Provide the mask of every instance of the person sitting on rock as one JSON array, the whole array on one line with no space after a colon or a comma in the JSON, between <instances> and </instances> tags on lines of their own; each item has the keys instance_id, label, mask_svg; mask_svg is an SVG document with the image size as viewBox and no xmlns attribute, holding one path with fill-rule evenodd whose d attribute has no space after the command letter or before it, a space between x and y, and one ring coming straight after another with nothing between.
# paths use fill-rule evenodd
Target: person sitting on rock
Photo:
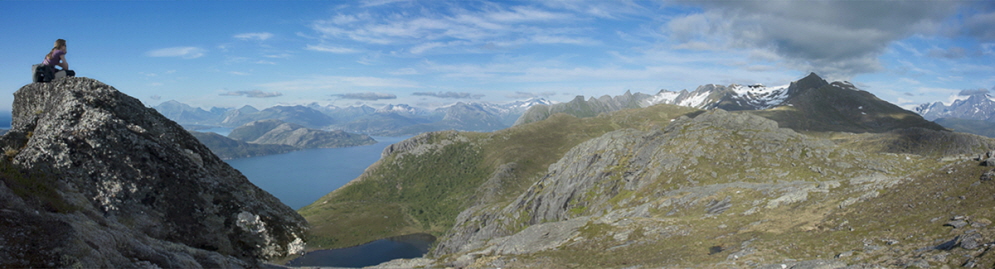
<instances>
[{"instance_id":1,"label":"person sitting on rock","mask_svg":"<svg viewBox=\"0 0 995 269\"><path fill-rule=\"evenodd\" d=\"M57 39L54 44L54 46L51 50L45 57L42 64L33 66L33 70L35 73L33 77L34 82L47 82L52 80L69 76L74 76L75 72L69 70L69 66L65 56L67 52L66 40L62 39ZM61 70L55 68L61 66Z\"/></svg>"}]
</instances>

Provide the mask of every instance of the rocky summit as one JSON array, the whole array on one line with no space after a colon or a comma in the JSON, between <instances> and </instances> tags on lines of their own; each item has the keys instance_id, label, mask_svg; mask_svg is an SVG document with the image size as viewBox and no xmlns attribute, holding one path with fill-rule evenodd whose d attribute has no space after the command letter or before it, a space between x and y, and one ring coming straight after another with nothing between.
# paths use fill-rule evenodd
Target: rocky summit
<instances>
[{"instance_id":1,"label":"rocky summit","mask_svg":"<svg viewBox=\"0 0 995 269\"><path fill-rule=\"evenodd\" d=\"M78 77L27 85L15 93L12 129L0 139L4 151L0 189L0 261L0 267L151 267L176 268L259 267L261 260L283 257L303 251L307 223L302 217L268 193L251 184L241 173L226 164L180 126L134 98L96 80Z\"/></svg>"}]
</instances>

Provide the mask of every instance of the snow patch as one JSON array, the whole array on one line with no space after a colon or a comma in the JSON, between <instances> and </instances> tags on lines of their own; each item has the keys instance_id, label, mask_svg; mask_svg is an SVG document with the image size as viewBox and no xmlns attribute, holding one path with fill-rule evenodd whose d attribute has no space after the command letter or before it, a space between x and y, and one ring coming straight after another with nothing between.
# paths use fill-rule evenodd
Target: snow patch
<instances>
[{"instance_id":1,"label":"snow patch","mask_svg":"<svg viewBox=\"0 0 995 269\"><path fill-rule=\"evenodd\" d=\"M681 92L676 92L661 90L660 92L643 102L646 104L643 106L649 106L659 104L673 104L679 96Z\"/></svg>"},{"instance_id":2,"label":"snow patch","mask_svg":"<svg viewBox=\"0 0 995 269\"><path fill-rule=\"evenodd\" d=\"M700 92L692 96L681 101L677 105L697 108L701 108L704 104L710 92Z\"/></svg>"},{"instance_id":3,"label":"snow patch","mask_svg":"<svg viewBox=\"0 0 995 269\"><path fill-rule=\"evenodd\" d=\"M788 97L788 90L789 85L785 85L773 87L767 87L761 84L756 84L754 85L732 85L731 89L738 98L745 101L750 105L756 107L756 109L766 109L782 104Z\"/></svg>"}]
</instances>

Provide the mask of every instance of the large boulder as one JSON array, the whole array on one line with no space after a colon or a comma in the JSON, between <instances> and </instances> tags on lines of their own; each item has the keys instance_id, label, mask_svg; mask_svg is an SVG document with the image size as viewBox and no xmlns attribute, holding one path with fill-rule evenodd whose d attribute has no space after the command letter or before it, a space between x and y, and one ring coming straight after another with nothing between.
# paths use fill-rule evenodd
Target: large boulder
<instances>
[{"instance_id":1,"label":"large boulder","mask_svg":"<svg viewBox=\"0 0 995 269\"><path fill-rule=\"evenodd\" d=\"M15 93L12 128L0 141L5 153L4 167L16 167L3 172L4 186L0 186L0 207L6 232L0 231L0 252L6 248L26 250L20 257L0 255L0 267L72 266L93 267L229 267L258 266L260 260L282 257L303 251L307 223L300 215L271 195L250 183L242 174L225 163L179 125L144 105L140 101L96 80L80 77L27 85ZM58 240L43 244L33 240ZM19 180L26 174L35 180ZM32 223L48 223L34 228ZM43 235L35 239L25 234Z\"/></svg>"}]
</instances>

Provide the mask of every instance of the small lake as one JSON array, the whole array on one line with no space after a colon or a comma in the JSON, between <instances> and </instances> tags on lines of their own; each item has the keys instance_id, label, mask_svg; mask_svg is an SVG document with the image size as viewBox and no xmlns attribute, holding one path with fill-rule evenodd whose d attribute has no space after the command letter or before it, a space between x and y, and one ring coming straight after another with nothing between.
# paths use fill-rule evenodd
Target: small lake
<instances>
[{"instance_id":1,"label":"small lake","mask_svg":"<svg viewBox=\"0 0 995 269\"><path fill-rule=\"evenodd\" d=\"M286 266L311 266L334 267L362 267L375 265L395 259L405 259L422 257L427 251L436 238L428 234L412 234L373 241L362 245L340 249L320 250L309 252L303 256L288 262Z\"/></svg>"},{"instance_id":2,"label":"small lake","mask_svg":"<svg viewBox=\"0 0 995 269\"><path fill-rule=\"evenodd\" d=\"M379 142L373 145L353 147L310 149L281 154L226 160L228 164L242 172L253 184L270 193L295 210L310 204L327 194L361 175L366 168L378 160L384 148L390 145L401 141L410 137L372 137Z\"/></svg>"}]
</instances>

